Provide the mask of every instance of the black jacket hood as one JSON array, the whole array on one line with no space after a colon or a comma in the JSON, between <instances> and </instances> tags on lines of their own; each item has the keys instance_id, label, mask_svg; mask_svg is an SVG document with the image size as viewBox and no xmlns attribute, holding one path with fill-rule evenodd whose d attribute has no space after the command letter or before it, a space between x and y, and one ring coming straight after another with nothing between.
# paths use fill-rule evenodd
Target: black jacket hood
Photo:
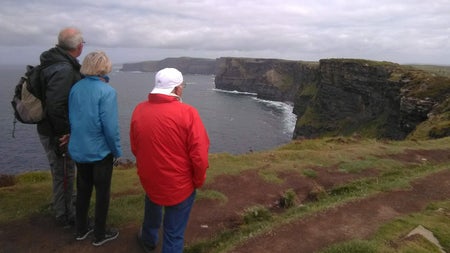
<instances>
[{"instance_id":1,"label":"black jacket hood","mask_svg":"<svg viewBox=\"0 0 450 253\"><path fill-rule=\"evenodd\" d=\"M57 46L53 48L52 48L47 51L43 52L40 57L41 66L42 65L48 65L59 62L67 62L71 64L75 69L79 70L80 66L80 64L76 58L67 53L67 51Z\"/></svg>"}]
</instances>

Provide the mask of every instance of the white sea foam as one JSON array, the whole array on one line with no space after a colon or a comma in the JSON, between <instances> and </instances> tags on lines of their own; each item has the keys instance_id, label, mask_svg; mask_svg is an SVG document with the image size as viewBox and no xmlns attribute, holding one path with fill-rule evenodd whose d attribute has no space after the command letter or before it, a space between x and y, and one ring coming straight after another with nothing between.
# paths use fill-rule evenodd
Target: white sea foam
<instances>
[{"instance_id":1,"label":"white sea foam","mask_svg":"<svg viewBox=\"0 0 450 253\"><path fill-rule=\"evenodd\" d=\"M283 133L287 134L291 134L294 131L297 119L297 117L293 112L293 104L288 102L273 101L257 98L257 93L246 92L242 92L235 90L232 91L214 88L213 89L214 91L233 94L249 96L261 103L265 104L269 107L273 108L282 112L283 117Z\"/></svg>"},{"instance_id":2,"label":"white sea foam","mask_svg":"<svg viewBox=\"0 0 450 253\"><path fill-rule=\"evenodd\" d=\"M255 99L259 102L263 103L270 107L281 111L283 116L283 133L293 133L293 132L295 128L297 117L293 112L293 104L288 102L273 101L269 100L260 99L255 97L254 99Z\"/></svg>"},{"instance_id":3,"label":"white sea foam","mask_svg":"<svg viewBox=\"0 0 450 253\"><path fill-rule=\"evenodd\" d=\"M213 88L214 91L226 93L242 95L257 96L257 93L246 92L242 92L235 90L232 91L226 90L221 89Z\"/></svg>"}]
</instances>

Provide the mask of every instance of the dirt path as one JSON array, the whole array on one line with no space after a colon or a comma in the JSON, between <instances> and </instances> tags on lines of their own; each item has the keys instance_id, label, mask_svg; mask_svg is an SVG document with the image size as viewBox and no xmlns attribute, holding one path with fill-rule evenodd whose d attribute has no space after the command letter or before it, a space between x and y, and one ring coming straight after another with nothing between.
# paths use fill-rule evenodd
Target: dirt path
<instances>
[{"instance_id":1,"label":"dirt path","mask_svg":"<svg viewBox=\"0 0 450 253\"><path fill-rule=\"evenodd\" d=\"M411 190L406 190L382 193L372 197L360 201L349 203L337 208L327 211L288 225L264 235L250 240L232 252L236 253L241 252L314 252L334 243L357 238L362 239L367 238L373 234L377 229L379 225L400 216L420 211L424 209L429 202L450 199L450 170L446 170L441 172L420 180L413 183Z\"/></svg>"}]
</instances>

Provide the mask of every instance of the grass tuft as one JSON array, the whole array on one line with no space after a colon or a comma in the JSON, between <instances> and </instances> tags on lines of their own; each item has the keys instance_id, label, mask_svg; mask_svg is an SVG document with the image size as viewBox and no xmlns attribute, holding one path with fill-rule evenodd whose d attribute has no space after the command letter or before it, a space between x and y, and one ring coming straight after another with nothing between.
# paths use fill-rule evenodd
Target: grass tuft
<instances>
[{"instance_id":1,"label":"grass tuft","mask_svg":"<svg viewBox=\"0 0 450 253\"><path fill-rule=\"evenodd\" d=\"M294 190L292 189L287 189L281 197L279 201L279 207L287 209L293 207L297 204L298 200L297 201L297 196Z\"/></svg>"},{"instance_id":2,"label":"grass tuft","mask_svg":"<svg viewBox=\"0 0 450 253\"><path fill-rule=\"evenodd\" d=\"M255 205L257 206L250 207L244 210L243 218L246 225L247 224L251 224L257 222L266 221L271 220L272 216L271 212L267 208L260 205Z\"/></svg>"},{"instance_id":3,"label":"grass tuft","mask_svg":"<svg viewBox=\"0 0 450 253\"><path fill-rule=\"evenodd\" d=\"M378 253L377 248L375 244L367 241L359 240L353 240L355 241L351 241L329 247L322 251L321 253Z\"/></svg>"}]
</instances>

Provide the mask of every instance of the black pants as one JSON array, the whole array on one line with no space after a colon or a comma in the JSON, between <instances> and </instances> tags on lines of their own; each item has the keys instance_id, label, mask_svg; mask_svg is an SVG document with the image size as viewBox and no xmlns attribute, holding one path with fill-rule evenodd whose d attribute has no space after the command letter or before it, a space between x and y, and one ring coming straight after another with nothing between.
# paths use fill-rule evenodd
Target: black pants
<instances>
[{"instance_id":1,"label":"black pants","mask_svg":"<svg viewBox=\"0 0 450 253\"><path fill-rule=\"evenodd\" d=\"M96 194L95 211L95 219L94 232L95 238L102 239L105 234L106 222L110 200L110 190L113 166L113 156L110 154L102 160L90 163L77 163L77 190L76 213L76 224L77 232L82 233L86 231L88 226L88 213L93 187L95 187Z\"/></svg>"}]
</instances>

